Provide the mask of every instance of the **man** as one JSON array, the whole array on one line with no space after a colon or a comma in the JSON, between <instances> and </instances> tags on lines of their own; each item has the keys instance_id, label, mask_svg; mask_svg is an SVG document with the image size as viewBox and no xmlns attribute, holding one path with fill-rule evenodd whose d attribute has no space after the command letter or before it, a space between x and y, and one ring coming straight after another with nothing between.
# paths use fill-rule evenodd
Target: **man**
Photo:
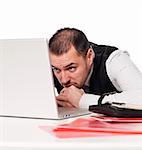
<instances>
[{"instance_id":1,"label":"man","mask_svg":"<svg viewBox=\"0 0 142 150\"><path fill-rule=\"evenodd\" d=\"M57 31L52 37L49 41L50 57L54 76L55 80L55 85L57 89L59 94L56 98L59 105L67 107L78 107L87 108L91 105L97 104L99 99L102 99L103 104L108 101L119 102L126 102L136 104L142 104L142 75L140 71L136 67L130 59L128 53L125 51L118 50L118 48L104 45L99 45L89 42L87 38L83 32L77 29L73 28L65 28Z\"/></svg>"}]
</instances>

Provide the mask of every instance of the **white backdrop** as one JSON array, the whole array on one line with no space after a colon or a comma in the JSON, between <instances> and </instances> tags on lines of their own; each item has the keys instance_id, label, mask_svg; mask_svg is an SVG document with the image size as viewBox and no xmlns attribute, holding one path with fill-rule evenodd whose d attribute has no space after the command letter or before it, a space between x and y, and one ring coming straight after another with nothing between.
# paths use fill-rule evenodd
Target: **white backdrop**
<instances>
[{"instance_id":1,"label":"white backdrop","mask_svg":"<svg viewBox=\"0 0 142 150\"><path fill-rule=\"evenodd\" d=\"M142 9L141 0L0 0L0 38L18 38L41 37L45 37L50 38L53 33L60 28L67 27L73 27L78 28L84 31L88 37L90 41L100 44L106 44L116 46L122 50L127 50L130 54L131 58L140 69L142 72Z\"/></svg>"}]
</instances>

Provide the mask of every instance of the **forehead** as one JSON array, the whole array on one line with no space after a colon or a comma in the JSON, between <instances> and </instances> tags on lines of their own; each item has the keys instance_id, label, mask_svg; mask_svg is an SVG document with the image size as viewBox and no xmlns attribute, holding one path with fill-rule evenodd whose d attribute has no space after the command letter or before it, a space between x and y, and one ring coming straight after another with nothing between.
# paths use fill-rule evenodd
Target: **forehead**
<instances>
[{"instance_id":1,"label":"forehead","mask_svg":"<svg viewBox=\"0 0 142 150\"><path fill-rule=\"evenodd\" d=\"M71 48L68 52L61 55L56 55L52 53L50 53L51 66L52 65L55 67L61 68L67 66L67 65L72 63L74 64L78 64L83 60L83 56L80 55L74 48L75 47L71 47Z\"/></svg>"}]
</instances>

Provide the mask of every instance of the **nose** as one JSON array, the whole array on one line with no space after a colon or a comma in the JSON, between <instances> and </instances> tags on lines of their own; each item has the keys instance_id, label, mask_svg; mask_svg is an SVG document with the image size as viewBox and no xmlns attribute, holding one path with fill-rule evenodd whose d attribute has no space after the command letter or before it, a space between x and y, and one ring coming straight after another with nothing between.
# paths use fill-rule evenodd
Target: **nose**
<instances>
[{"instance_id":1,"label":"nose","mask_svg":"<svg viewBox=\"0 0 142 150\"><path fill-rule=\"evenodd\" d=\"M67 86L68 83L69 85L70 80L68 75L64 70L61 74L61 78L60 79L63 86Z\"/></svg>"}]
</instances>

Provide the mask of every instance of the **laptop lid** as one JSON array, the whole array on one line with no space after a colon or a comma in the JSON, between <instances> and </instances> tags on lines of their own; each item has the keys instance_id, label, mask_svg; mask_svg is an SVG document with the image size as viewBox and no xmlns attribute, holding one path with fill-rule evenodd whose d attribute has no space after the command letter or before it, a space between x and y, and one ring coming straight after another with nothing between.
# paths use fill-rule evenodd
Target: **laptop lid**
<instances>
[{"instance_id":1,"label":"laptop lid","mask_svg":"<svg viewBox=\"0 0 142 150\"><path fill-rule=\"evenodd\" d=\"M57 106L54 94L54 89L51 69L49 59L47 42L46 39L5 39L0 41L0 115L5 116L29 117L38 118L58 118L58 113Z\"/></svg>"}]
</instances>

